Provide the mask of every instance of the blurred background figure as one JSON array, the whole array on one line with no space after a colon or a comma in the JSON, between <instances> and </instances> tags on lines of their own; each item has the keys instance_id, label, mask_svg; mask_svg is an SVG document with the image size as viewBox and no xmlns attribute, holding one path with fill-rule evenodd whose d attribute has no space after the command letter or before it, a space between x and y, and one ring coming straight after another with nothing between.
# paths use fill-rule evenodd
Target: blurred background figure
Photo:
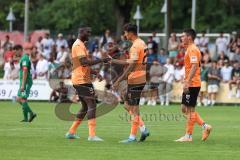
<instances>
[{"instance_id":1,"label":"blurred background figure","mask_svg":"<svg viewBox=\"0 0 240 160\"><path fill-rule=\"evenodd\" d=\"M174 79L174 67L172 63L172 59L168 58L167 61L167 62L164 66L166 69L167 70L163 77L162 81L160 81L159 87L159 91L160 93L159 94L161 107L162 106L165 104L167 106L169 106L170 100L170 93L172 88L172 84Z\"/></svg>"},{"instance_id":2,"label":"blurred background figure","mask_svg":"<svg viewBox=\"0 0 240 160\"><path fill-rule=\"evenodd\" d=\"M53 45L55 44L52 38L50 38L50 34L48 33L46 33L44 38L42 39L41 44L43 48L42 51L43 51L42 54L46 59L49 59L50 57L51 50Z\"/></svg>"},{"instance_id":3,"label":"blurred background figure","mask_svg":"<svg viewBox=\"0 0 240 160\"><path fill-rule=\"evenodd\" d=\"M231 80L229 82L229 88L230 98L231 98L235 97L240 98L240 66L238 61L235 61L233 65L233 68L231 76ZM233 86L236 86L236 90L233 90Z\"/></svg>"},{"instance_id":4,"label":"blurred background figure","mask_svg":"<svg viewBox=\"0 0 240 160\"><path fill-rule=\"evenodd\" d=\"M216 61L212 61L211 63L211 67L208 70L208 105L213 105L211 106L215 105L216 100L216 96L219 90L219 86L221 79L221 77L219 69L217 67L217 63Z\"/></svg>"},{"instance_id":5,"label":"blurred background figure","mask_svg":"<svg viewBox=\"0 0 240 160\"><path fill-rule=\"evenodd\" d=\"M169 57L174 60L175 60L176 56L177 56L178 52L179 43L176 36L176 33L172 33L169 39L168 46Z\"/></svg>"},{"instance_id":6,"label":"blurred background figure","mask_svg":"<svg viewBox=\"0 0 240 160\"><path fill-rule=\"evenodd\" d=\"M57 51L58 52L60 52L62 48L63 45L65 49L68 50L68 44L66 40L64 38L62 33L59 33L57 37L56 43Z\"/></svg>"},{"instance_id":7,"label":"blurred background figure","mask_svg":"<svg viewBox=\"0 0 240 160\"><path fill-rule=\"evenodd\" d=\"M68 88L63 84L65 83L61 81L60 83L59 81L59 88L57 88L53 90L50 96L50 102L56 102L60 103L69 102L68 95Z\"/></svg>"},{"instance_id":8,"label":"blurred background figure","mask_svg":"<svg viewBox=\"0 0 240 160\"><path fill-rule=\"evenodd\" d=\"M208 69L207 63L202 62L201 65L201 86L199 96L198 106L207 106L208 99L207 95L208 97L207 93L208 79L208 73L209 67Z\"/></svg>"},{"instance_id":9,"label":"blurred background figure","mask_svg":"<svg viewBox=\"0 0 240 160\"><path fill-rule=\"evenodd\" d=\"M45 58L44 60L44 56L42 54L38 54L38 61L36 65L36 73L37 77L35 78L45 80L47 79L48 72L47 74L48 70L48 62Z\"/></svg>"},{"instance_id":10,"label":"blurred background figure","mask_svg":"<svg viewBox=\"0 0 240 160\"><path fill-rule=\"evenodd\" d=\"M100 39L99 44L100 42L100 48L101 48L106 44L110 42L113 42L113 40L111 36L111 33L109 29L108 28Z\"/></svg>"}]
</instances>

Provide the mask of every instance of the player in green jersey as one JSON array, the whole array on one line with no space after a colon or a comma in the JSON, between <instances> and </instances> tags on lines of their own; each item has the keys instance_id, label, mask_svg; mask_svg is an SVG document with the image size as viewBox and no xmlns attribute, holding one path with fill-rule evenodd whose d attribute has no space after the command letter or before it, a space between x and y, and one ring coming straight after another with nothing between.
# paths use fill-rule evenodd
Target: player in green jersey
<instances>
[{"instance_id":1,"label":"player in green jersey","mask_svg":"<svg viewBox=\"0 0 240 160\"><path fill-rule=\"evenodd\" d=\"M37 115L32 111L27 102L27 98L29 97L30 91L32 84L32 76L30 71L31 69L31 65L30 56L33 46L29 43L25 43L23 47L24 49L23 55L22 56L19 62L20 66L20 87L18 91L17 100L21 105L23 110L23 114L24 118L21 122L32 122L34 118L36 118ZM27 116L29 115L30 117Z\"/></svg>"}]
</instances>

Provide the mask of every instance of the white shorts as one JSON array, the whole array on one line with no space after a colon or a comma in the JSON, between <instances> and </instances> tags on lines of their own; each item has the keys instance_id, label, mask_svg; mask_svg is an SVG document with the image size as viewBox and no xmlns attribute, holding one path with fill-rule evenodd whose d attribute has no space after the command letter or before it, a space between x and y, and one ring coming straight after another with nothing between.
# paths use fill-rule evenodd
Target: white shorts
<instances>
[{"instance_id":1,"label":"white shorts","mask_svg":"<svg viewBox=\"0 0 240 160\"><path fill-rule=\"evenodd\" d=\"M207 92L207 82L205 81L201 81L201 87L200 92Z\"/></svg>"},{"instance_id":2,"label":"white shorts","mask_svg":"<svg viewBox=\"0 0 240 160\"><path fill-rule=\"evenodd\" d=\"M219 88L219 86L215 84L211 85L208 85L208 93L217 93Z\"/></svg>"}]
</instances>

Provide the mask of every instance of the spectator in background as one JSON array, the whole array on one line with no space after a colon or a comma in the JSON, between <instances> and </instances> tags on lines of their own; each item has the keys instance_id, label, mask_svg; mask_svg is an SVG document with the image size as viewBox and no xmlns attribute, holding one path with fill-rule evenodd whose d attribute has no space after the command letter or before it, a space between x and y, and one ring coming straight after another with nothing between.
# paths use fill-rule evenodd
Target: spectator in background
<instances>
[{"instance_id":1,"label":"spectator in background","mask_svg":"<svg viewBox=\"0 0 240 160\"><path fill-rule=\"evenodd\" d=\"M9 48L5 51L3 56L4 60L4 62L8 62L10 60L8 59L13 59L14 53L12 47L13 46L9 46Z\"/></svg>"},{"instance_id":2,"label":"spectator in background","mask_svg":"<svg viewBox=\"0 0 240 160\"><path fill-rule=\"evenodd\" d=\"M59 84L59 88L53 90L50 96L50 102L58 102L60 103L69 102L69 100L67 96L68 94L68 89L64 84L64 82L60 82Z\"/></svg>"},{"instance_id":3,"label":"spectator in background","mask_svg":"<svg viewBox=\"0 0 240 160\"><path fill-rule=\"evenodd\" d=\"M10 42L10 38L9 35L7 35L5 36L5 40L6 41L2 42L2 47L4 52L5 52L14 46L14 44L11 40Z\"/></svg>"},{"instance_id":4,"label":"spectator in background","mask_svg":"<svg viewBox=\"0 0 240 160\"><path fill-rule=\"evenodd\" d=\"M158 33L154 32L153 31L152 36L153 41L155 41L159 46L160 42L160 38L155 35Z\"/></svg>"},{"instance_id":5,"label":"spectator in background","mask_svg":"<svg viewBox=\"0 0 240 160\"><path fill-rule=\"evenodd\" d=\"M196 36L196 38L194 39L194 43L199 49L200 47L199 45L200 41L199 43L200 38Z\"/></svg>"},{"instance_id":6,"label":"spectator in background","mask_svg":"<svg viewBox=\"0 0 240 160\"><path fill-rule=\"evenodd\" d=\"M223 51L226 56L227 53L227 48L228 42L226 37L223 37L223 32L221 32L219 37L216 39L217 53L219 54Z\"/></svg>"},{"instance_id":7,"label":"spectator in background","mask_svg":"<svg viewBox=\"0 0 240 160\"><path fill-rule=\"evenodd\" d=\"M38 38L38 39L36 43L35 44L36 48L37 46L37 51L39 52L43 52L43 47L41 42L42 42L43 37L41 36L39 37Z\"/></svg>"},{"instance_id":8,"label":"spectator in background","mask_svg":"<svg viewBox=\"0 0 240 160\"><path fill-rule=\"evenodd\" d=\"M174 76L174 80L177 82L183 82L184 78L184 74L185 74L183 65L182 65L178 62L177 61L175 65Z\"/></svg>"},{"instance_id":9,"label":"spectator in background","mask_svg":"<svg viewBox=\"0 0 240 160\"><path fill-rule=\"evenodd\" d=\"M219 54L218 59L219 60L224 60L222 61L226 60L230 60L229 59L222 50Z\"/></svg>"},{"instance_id":10,"label":"spectator in background","mask_svg":"<svg viewBox=\"0 0 240 160\"><path fill-rule=\"evenodd\" d=\"M238 34L237 36L237 32L233 31L231 37L230 41L228 45L228 46L230 53L230 54L234 54L235 50L235 48L237 45L238 38L240 41L240 38ZM240 46L240 43L239 44Z\"/></svg>"},{"instance_id":11,"label":"spectator in background","mask_svg":"<svg viewBox=\"0 0 240 160\"><path fill-rule=\"evenodd\" d=\"M156 54L152 48L149 48L148 51L149 51L147 55L147 64L151 65L152 63L153 65L153 61L157 59L157 52Z\"/></svg>"},{"instance_id":12,"label":"spectator in background","mask_svg":"<svg viewBox=\"0 0 240 160\"><path fill-rule=\"evenodd\" d=\"M100 39L100 47L101 49L104 45L110 43L108 42L113 42L113 40L110 34L110 30L108 29L107 29L104 34Z\"/></svg>"},{"instance_id":13,"label":"spectator in background","mask_svg":"<svg viewBox=\"0 0 240 160\"><path fill-rule=\"evenodd\" d=\"M221 69L224 65L224 60L220 60L222 59L218 60L217 65L217 67L220 71Z\"/></svg>"},{"instance_id":14,"label":"spectator in background","mask_svg":"<svg viewBox=\"0 0 240 160\"><path fill-rule=\"evenodd\" d=\"M172 88L172 84L174 79L174 66L172 64L172 59L168 58L167 61L167 62L164 66L167 70L163 77L163 81L161 82L160 83L159 89L160 93L159 92L160 98L161 105L164 105L164 101L166 106L168 106L170 101L170 93Z\"/></svg>"},{"instance_id":15,"label":"spectator in background","mask_svg":"<svg viewBox=\"0 0 240 160\"><path fill-rule=\"evenodd\" d=\"M148 36L147 45L148 49L152 49L154 53L157 53L158 51L158 44L152 39L154 38L150 36L149 38Z\"/></svg>"},{"instance_id":16,"label":"spectator in background","mask_svg":"<svg viewBox=\"0 0 240 160\"><path fill-rule=\"evenodd\" d=\"M92 53L94 52L95 48L99 48L99 41L98 37L95 37L94 40L91 41L89 45L89 52Z\"/></svg>"},{"instance_id":17,"label":"spectator in background","mask_svg":"<svg viewBox=\"0 0 240 160\"><path fill-rule=\"evenodd\" d=\"M207 87L208 83L207 85L208 81L208 70L209 68L207 66L208 61L207 63L202 62L201 65L201 86L199 95L199 99L198 106L203 106L201 105L207 106ZM215 63L217 62L213 62ZM218 64L214 64L216 65Z\"/></svg>"},{"instance_id":18,"label":"spectator in background","mask_svg":"<svg viewBox=\"0 0 240 160\"><path fill-rule=\"evenodd\" d=\"M175 59L178 53L178 49L179 43L177 40L176 33L172 33L170 39L169 37L168 49L169 53L169 57Z\"/></svg>"},{"instance_id":19,"label":"spectator in background","mask_svg":"<svg viewBox=\"0 0 240 160\"><path fill-rule=\"evenodd\" d=\"M176 62L180 63L178 64L181 65L182 65L183 67L184 63L185 49L184 48L180 48L179 46L179 51L176 57Z\"/></svg>"},{"instance_id":20,"label":"spectator in background","mask_svg":"<svg viewBox=\"0 0 240 160\"><path fill-rule=\"evenodd\" d=\"M57 64L52 56L51 56L48 63L48 78L51 79L57 79L58 77L58 71L57 70L59 66L59 64Z\"/></svg>"},{"instance_id":21,"label":"spectator in background","mask_svg":"<svg viewBox=\"0 0 240 160\"><path fill-rule=\"evenodd\" d=\"M208 49L209 38L207 37L205 37L205 33L203 30L201 38L199 40L199 46L198 44L200 51L204 52L203 51L207 49Z\"/></svg>"},{"instance_id":22,"label":"spectator in background","mask_svg":"<svg viewBox=\"0 0 240 160\"><path fill-rule=\"evenodd\" d=\"M159 78L163 76L166 71L166 68L164 71L164 67L160 65L158 61L156 60L154 60L153 63L152 67L151 65L149 76L150 74L150 90L151 88L148 101L147 105L154 106L156 105L158 92L159 80ZM145 103L143 102L142 102L143 104ZM143 101L142 99L141 101Z\"/></svg>"},{"instance_id":23,"label":"spectator in background","mask_svg":"<svg viewBox=\"0 0 240 160\"><path fill-rule=\"evenodd\" d=\"M61 48L59 52L58 51L57 56L55 62L59 64L61 64L65 63L66 59L67 61L68 56L69 56L67 51L66 50L65 46L61 46Z\"/></svg>"},{"instance_id":24,"label":"spectator in background","mask_svg":"<svg viewBox=\"0 0 240 160\"><path fill-rule=\"evenodd\" d=\"M102 59L103 56L102 53L97 46L96 46L93 53L92 54L92 58L95 60ZM102 66L102 64L98 64L91 67L93 68L91 69L100 70Z\"/></svg>"},{"instance_id":25,"label":"spectator in background","mask_svg":"<svg viewBox=\"0 0 240 160\"><path fill-rule=\"evenodd\" d=\"M229 82L229 95L230 93L229 97L231 98L235 96L238 98L240 98L240 67L238 62L236 61L235 60L233 67L234 65L234 67L232 71L231 80ZM233 87L231 86L236 85L237 88L235 93L234 94Z\"/></svg>"},{"instance_id":26,"label":"spectator in background","mask_svg":"<svg viewBox=\"0 0 240 160\"><path fill-rule=\"evenodd\" d=\"M166 54L166 52L164 48L161 48L159 54L157 55L157 59L159 63L163 65L164 64L166 64L166 61L168 57Z\"/></svg>"},{"instance_id":27,"label":"spectator in background","mask_svg":"<svg viewBox=\"0 0 240 160\"><path fill-rule=\"evenodd\" d=\"M14 68L11 67L11 64L15 64L13 62L13 60L14 59L10 58L8 60L4 65L4 74L3 79L9 79L9 75L12 73L9 73L13 71L12 70L20 68L16 65L14 65Z\"/></svg>"},{"instance_id":28,"label":"spectator in background","mask_svg":"<svg viewBox=\"0 0 240 160\"><path fill-rule=\"evenodd\" d=\"M53 59L56 60L58 52L57 51L57 47L55 43L52 47L50 55L50 57L51 57L55 58Z\"/></svg>"},{"instance_id":29,"label":"spectator in background","mask_svg":"<svg viewBox=\"0 0 240 160\"><path fill-rule=\"evenodd\" d=\"M14 80L18 79L19 75L19 69L15 67L14 63L12 60L10 63L9 61L10 67L9 69L6 73L8 74L4 75L4 79L9 80Z\"/></svg>"},{"instance_id":30,"label":"spectator in background","mask_svg":"<svg viewBox=\"0 0 240 160\"><path fill-rule=\"evenodd\" d=\"M69 79L71 76L71 71L70 67L66 64L61 65L58 69L58 78L63 79Z\"/></svg>"},{"instance_id":31,"label":"spectator in background","mask_svg":"<svg viewBox=\"0 0 240 160\"><path fill-rule=\"evenodd\" d=\"M202 60L204 64L205 63L208 64L211 60L210 53L209 55L209 51L210 50L206 49L205 50L201 52L202 56Z\"/></svg>"},{"instance_id":32,"label":"spectator in background","mask_svg":"<svg viewBox=\"0 0 240 160\"><path fill-rule=\"evenodd\" d=\"M221 78L219 69L217 67L217 63L216 61L212 61L211 66L208 71L208 95L209 93L208 98L208 105L212 105L213 106L215 104L216 100L216 95L219 89L219 86Z\"/></svg>"},{"instance_id":33,"label":"spectator in background","mask_svg":"<svg viewBox=\"0 0 240 160\"><path fill-rule=\"evenodd\" d=\"M67 41L68 45L70 51L72 47L72 46L75 41L76 38L75 35L69 34L67 38Z\"/></svg>"},{"instance_id":34,"label":"spectator in background","mask_svg":"<svg viewBox=\"0 0 240 160\"><path fill-rule=\"evenodd\" d=\"M102 58L102 54L98 47L96 45L92 54L94 60L95 59L96 60L97 59L101 59Z\"/></svg>"},{"instance_id":35,"label":"spectator in background","mask_svg":"<svg viewBox=\"0 0 240 160\"><path fill-rule=\"evenodd\" d=\"M63 34L61 33L59 33L57 37L56 43L57 51L58 52L60 52L62 48L63 45L66 51L68 49L68 45L67 41L63 38Z\"/></svg>"},{"instance_id":36,"label":"spectator in background","mask_svg":"<svg viewBox=\"0 0 240 160\"><path fill-rule=\"evenodd\" d=\"M42 55L47 59L51 58L50 57L50 55L52 48L52 47L54 44L54 42L52 38L50 38L50 34L48 33L46 33L44 38L42 39L41 44L43 48L43 50Z\"/></svg>"},{"instance_id":37,"label":"spectator in background","mask_svg":"<svg viewBox=\"0 0 240 160\"><path fill-rule=\"evenodd\" d=\"M30 56L31 63L31 67L32 79L36 79L37 77L36 68L38 60L38 56L39 52L36 46L34 46Z\"/></svg>"},{"instance_id":38,"label":"spectator in background","mask_svg":"<svg viewBox=\"0 0 240 160\"><path fill-rule=\"evenodd\" d=\"M238 61L240 64L240 45L236 47L235 52L233 58L233 60Z\"/></svg>"},{"instance_id":39,"label":"spectator in background","mask_svg":"<svg viewBox=\"0 0 240 160\"><path fill-rule=\"evenodd\" d=\"M37 80L38 79L47 79L48 65L48 61L45 59L44 58L42 54L38 54L38 61L36 67Z\"/></svg>"},{"instance_id":40,"label":"spectator in background","mask_svg":"<svg viewBox=\"0 0 240 160\"><path fill-rule=\"evenodd\" d=\"M229 61L227 60L228 59L224 60L224 65L221 69L220 71L221 73L222 80L224 83L228 83L231 79L231 78L233 67L229 65Z\"/></svg>"},{"instance_id":41,"label":"spectator in background","mask_svg":"<svg viewBox=\"0 0 240 160\"><path fill-rule=\"evenodd\" d=\"M2 67L4 63L4 58L3 57L4 51L1 44L2 43L0 39L0 67Z\"/></svg>"}]
</instances>

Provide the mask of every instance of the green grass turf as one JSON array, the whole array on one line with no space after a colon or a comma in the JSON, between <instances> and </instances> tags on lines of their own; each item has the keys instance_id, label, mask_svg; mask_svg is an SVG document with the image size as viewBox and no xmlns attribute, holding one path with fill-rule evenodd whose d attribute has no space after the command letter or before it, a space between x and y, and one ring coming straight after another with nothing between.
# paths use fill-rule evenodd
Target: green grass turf
<instances>
[{"instance_id":1,"label":"green grass turf","mask_svg":"<svg viewBox=\"0 0 240 160\"><path fill-rule=\"evenodd\" d=\"M75 160L73 159L96 160L118 159L125 160L146 160L167 159L172 160L179 159L192 160L196 159L225 160L229 160L234 159L239 160L240 150L240 128L239 124L240 118L240 108L231 106L211 107L199 107L198 110L204 119L208 122L213 125L214 129L207 142L201 142L201 127L195 126L193 138L194 143L177 143L172 141L184 134L184 128L185 120L182 116L177 120L172 120L171 115L180 116L180 109L178 105L174 105L169 107L141 107L141 112L143 113L143 117L146 121L146 125L151 132L151 136L144 143L124 144L119 144L118 141L127 138L130 130L130 125L125 118L125 113L121 105L111 112L97 119L97 134L105 140L104 142L87 142L88 131L86 121L79 127L78 132L81 138L77 140L66 140L64 136L72 122L61 121L54 115L54 104L31 102L30 104L34 111L38 113L38 117L32 124L18 122L22 119L22 114L20 106L16 103L8 102L0 102L0 160ZM72 110L77 110L78 106L74 105ZM152 114L156 114L157 120ZM163 114L160 118L159 112ZM168 119L163 117L168 115Z\"/></svg>"}]
</instances>

